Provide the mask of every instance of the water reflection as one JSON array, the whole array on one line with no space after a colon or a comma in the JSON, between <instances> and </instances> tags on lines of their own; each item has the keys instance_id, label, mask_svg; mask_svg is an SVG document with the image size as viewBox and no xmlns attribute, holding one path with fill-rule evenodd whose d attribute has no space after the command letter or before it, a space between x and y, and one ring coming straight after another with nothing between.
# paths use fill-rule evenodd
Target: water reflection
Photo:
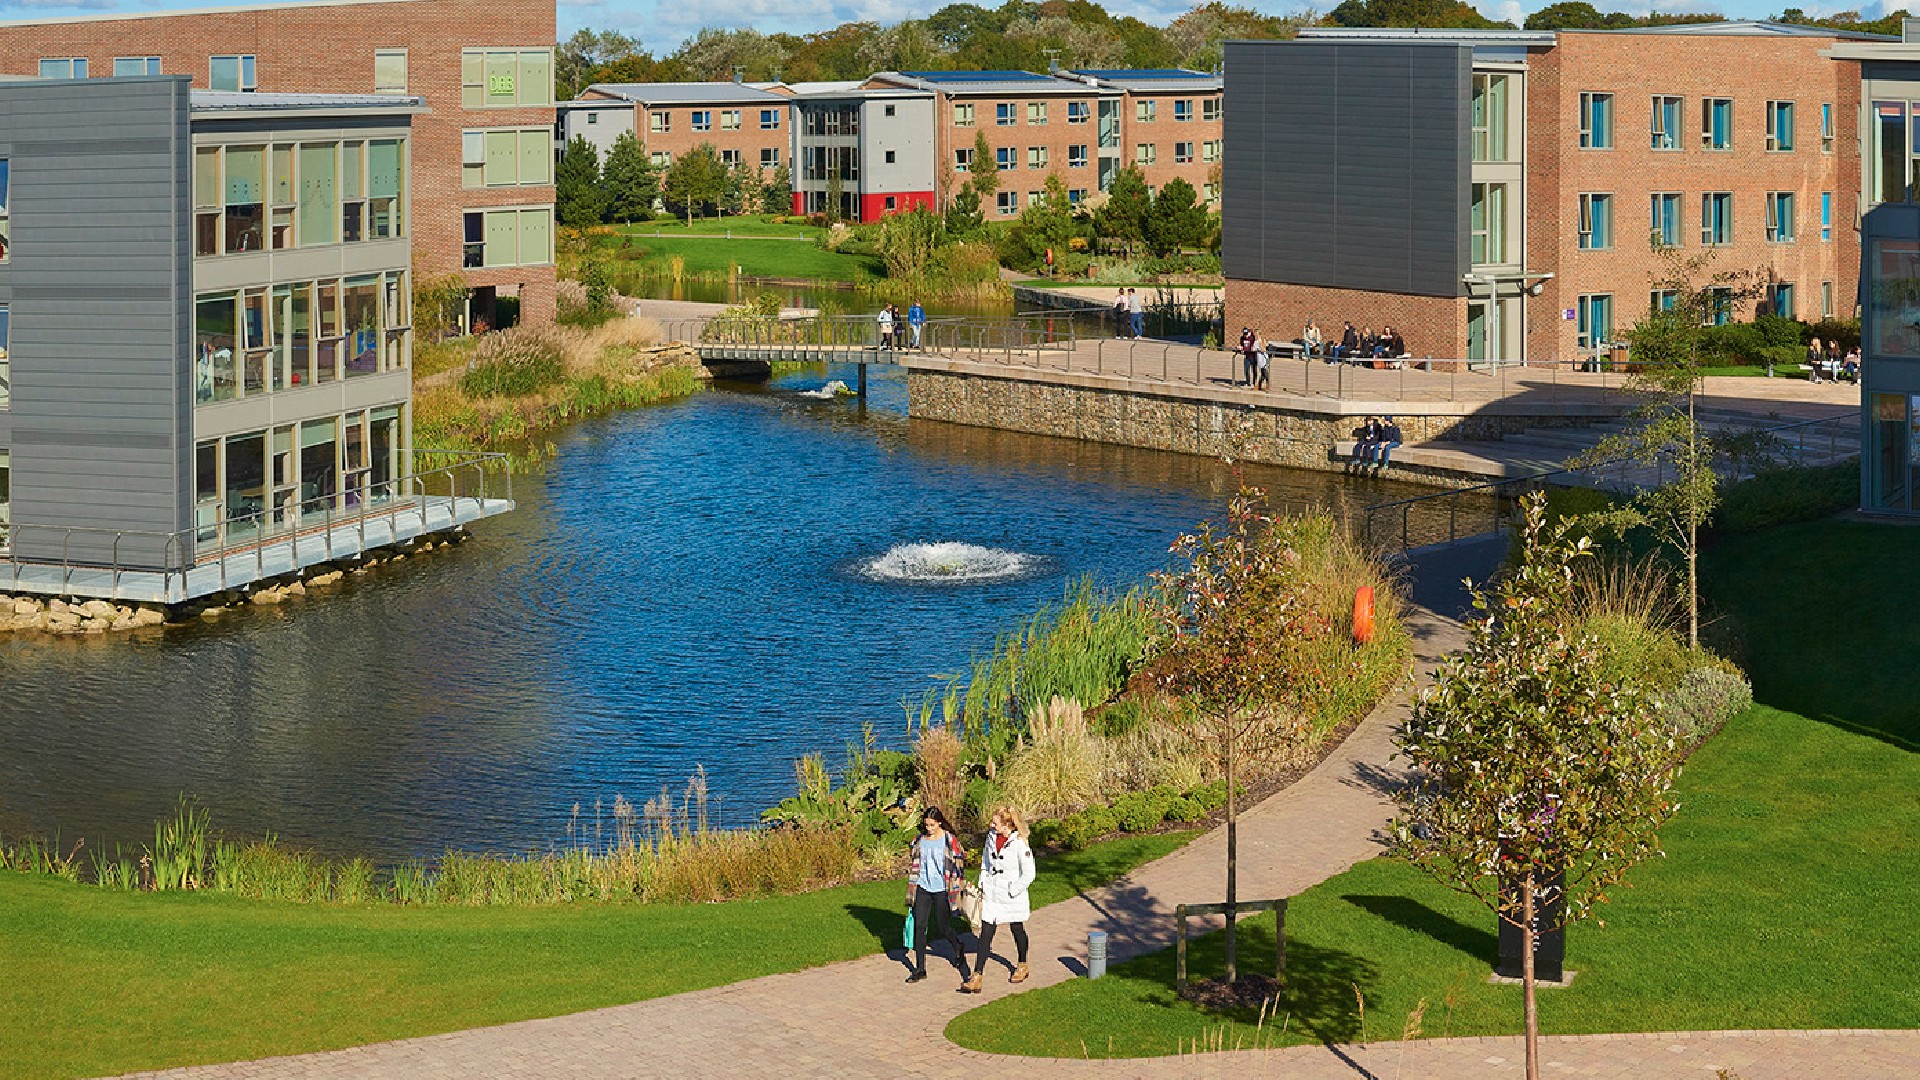
<instances>
[{"instance_id":1,"label":"water reflection","mask_svg":"<svg viewBox=\"0 0 1920 1080\"><path fill-rule=\"evenodd\" d=\"M1234 471L1204 459L907 420L899 375L876 370L869 408L797 394L848 372L818 369L582 425L565 437L547 477L515 480L522 511L481 524L472 543L372 571L324 595L142 636L86 639L0 638L0 830L138 841L181 791L196 793L228 830L390 860L456 846L516 851L561 840L571 808L619 792L641 799L703 765L735 821L791 791L793 756L836 751L870 722L888 742L904 738L902 700L957 670L1002 627L1084 574L1128 584L1163 563L1172 535L1213 510L1238 481ZM843 569L906 544L956 540L1034 558L1043 571L945 589L869 579ZM1393 489L1329 476L1250 467L1246 477L1300 498L1371 501Z\"/></svg>"}]
</instances>

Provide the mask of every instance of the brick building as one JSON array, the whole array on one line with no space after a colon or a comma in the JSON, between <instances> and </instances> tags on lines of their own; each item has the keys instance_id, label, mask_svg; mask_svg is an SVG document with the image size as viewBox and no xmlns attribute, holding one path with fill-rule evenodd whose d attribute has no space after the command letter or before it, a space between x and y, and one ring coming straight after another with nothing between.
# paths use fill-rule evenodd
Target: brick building
<instances>
[{"instance_id":1,"label":"brick building","mask_svg":"<svg viewBox=\"0 0 1920 1080\"><path fill-rule=\"evenodd\" d=\"M1221 163L1224 157L1222 80L1220 76L1178 69L1120 70L1081 70L1071 73L1122 92L1122 162L1140 168L1150 189L1156 190L1175 177L1186 179L1206 202L1218 203Z\"/></svg>"},{"instance_id":2,"label":"brick building","mask_svg":"<svg viewBox=\"0 0 1920 1080\"><path fill-rule=\"evenodd\" d=\"M634 132L658 169L667 167L675 157L703 143L712 145L725 162L750 169L757 167L769 173L789 160L791 103L781 84L722 82L593 84L575 100L559 105L562 141L582 136L596 147L603 161L620 134Z\"/></svg>"},{"instance_id":3,"label":"brick building","mask_svg":"<svg viewBox=\"0 0 1920 1080\"><path fill-rule=\"evenodd\" d=\"M467 0L309 0L303 2L188 11L0 22L0 74L74 78L167 74L190 75L193 87L238 92L385 93L423 97L428 109L414 121L411 152L413 248L423 269L462 272L475 290L475 315L490 316L496 297L518 296L522 318L550 321L554 306L552 146L552 45L556 37L553 5L490 5Z\"/></svg>"},{"instance_id":4,"label":"brick building","mask_svg":"<svg viewBox=\"0 0 1920 1080\"><path fill-rule=\"evenodd\" d=\"M1227 137L1243 149L1225 169L1227 321L1292 338L1311 317L1330 335L1344 322L1400 327L1415 355L1483 360L1569 360L1604 349L1663 298L1651 288L1651 233L1688 252L1712 249L1715 269L1756 271L1766 283L1762 300L1724 317L1748 317L1763 309L1806 320L1855 313L1861 185L1859 63L1834 56L1836 45L1880 37L1749 21L1600 32L1313 30L1291 43L1234 43L1227 57Z\"/></svg>"}]
</instances>

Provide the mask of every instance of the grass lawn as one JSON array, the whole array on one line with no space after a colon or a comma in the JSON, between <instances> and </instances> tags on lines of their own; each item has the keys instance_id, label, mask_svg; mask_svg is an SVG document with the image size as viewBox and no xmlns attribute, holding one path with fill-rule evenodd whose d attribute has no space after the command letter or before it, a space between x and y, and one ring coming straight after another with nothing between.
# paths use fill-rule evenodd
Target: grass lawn
<instances>
[{"instance_id":1,"label":"grass lawn","mask_svg":"<svg viewBox=\"0 0 1920 1080\"><path fill-rule=\"evenodd\" d=\"M812 238L826 230L811 225L777 223L768 215L697 218L690 224L682 219L665 217L617 227L620 232L629 234L676 233L694 235L775 236Z\"/></svg>"},{"instance_id":2,"label":"grass lawn","mask_svg":"<svg viewBox=\"0 0 1920 1080\"><path fill-rule=\"evenodd\" d=\"M664 268L668 258L677 255L684 259L684 270L689 273L727 274L730 265L739 264L742 273L751 276L847 281L883 276L884 268L878 259L862 255L828 251L811 244L796 241L692 235L676 237L637 237L631 243L645 253L638 261L615 257L614 268L631 265Z\"/></svg>"},{"instance_id":3,"label":"grass lawn","mask_svg":"<svg viewBox=\"0 0 1920 1080\"><path fill-rule=\"evenodd\" d=\"M710 905L574 905L543 908L402 908L391 906L322 906L248 901L212 894L134 894L0 872L0 950L8 977L0 987L0 1077L66 1077L307 1052L570 1012L661 996L868 955L898 941L904 909L902 884L891 881L846 886L798 896ZM1033 892L1036 906L1097 885L1183 844L1192 834L1125 838L1046 860Z\"/></svg>"},{"instance_id":4,"label":"grass lawn","mask_svg":"<svg viewBox=\"0 0 1920 1080\"><path fill-rule=\"evenodd\" d=\"M1601 911L1606 925L1582 925L1569 932L1568 966L1580 972L1571 989L1541 992L1542 1030L1562 1033L1646 1030L1920 1026L1920 889L1920 755L1920 671L1904 653L1912 640L1907 613L1920 607L1920 529L1826 521L1769 530L1723 542L1705 562L1710 592L1745 631L1760 702L1693 757L1680 782L1681 812L1662 835L1669 857L1639 868ZM1520 989L1485 983L1496 950L1495 923L1485 911L1399 862L1376 859L1297 897L1289 916L1290 989L1279 1007L1289 1042L1361 1037L1355 987L1366 996L1366 1039L1397 1038L1420 999L1428 1001L1423 1035L1516 1033L1521 1021ZM1101 982L1079 981L998 1001L955 1019L948 1032L960 1044L988 1051L1081 1056L1167 1054L1221 1022L1178 1001L1171 992L1172 956L1162 953L1118 966ZM1250 965L1271 964L1271 934L1255 916ZM1195 947L1194 971L1218 971L1216 934ZM1254 1017L1230 1024L1225 1044L1253 1044Z\"/></svg>"},{"instance_id":5,"label":"grass lawn","mask_svg":"<svg viewBox=\"0 0 1920 1080\"><path fill-rule=\"evenodd\" d=\"M1731 366L1705 367L1701 369L1702 374L1710 377L1719 376L1768 377L1768 371L1764 365L1729 365ZM1809 378L1809 373L1792 364L1776 365L1773 378L1806 380Z\"/></svg>"}]
</instances>

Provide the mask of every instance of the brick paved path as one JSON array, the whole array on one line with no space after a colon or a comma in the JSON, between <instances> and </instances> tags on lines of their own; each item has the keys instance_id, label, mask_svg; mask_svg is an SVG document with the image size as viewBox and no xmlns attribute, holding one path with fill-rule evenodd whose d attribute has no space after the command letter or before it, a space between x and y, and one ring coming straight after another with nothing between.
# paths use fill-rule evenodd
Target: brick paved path
<instances>
[{"instance_id":1,"label":"brick paved path","mask_svg":"<svg viewBox=\"0 0 1920 1080\"><path fill-rule=\"evenodd\" d=\"M983 999L957 994L958 974L935 960L928 982L905 987L906 963L898 952L590 1012L312 1055L180 1070L169 1075L228 1078L337 1077L734 1077L977 1077L1096 1073L1108 1077L1284 1075L1306 1077L1474 1077L1518 1074L1521 1051L1515 1039L1461 1039L1110 1062L1040 1061L974 1053L954 1046L943 1036L947 1022ZM1391 732L1406 714L1396 703L1371 716L1311 774L1244 814L1241 831L1243 896L1294 895L1378 852L1376 832L1389 814ZM1920 1032L1816 1035L1777 1033L1589 1037L1547 1039L1547 1075L1713 1077L1713 1068L1732 1067L1741 1078L1920 1075ZM1216 831L1104 888L1040 910L1032 923L1033 989L1079 975L1087 930L1107 929L1116 960L1166 945L1173 904L1219 899L1224 838ZM1413 620L1422 675L1462 641L1459 625L1416 611ZM997 965L987 972L985 1001L1014 991Z\"/></svg>"}]
</instances>

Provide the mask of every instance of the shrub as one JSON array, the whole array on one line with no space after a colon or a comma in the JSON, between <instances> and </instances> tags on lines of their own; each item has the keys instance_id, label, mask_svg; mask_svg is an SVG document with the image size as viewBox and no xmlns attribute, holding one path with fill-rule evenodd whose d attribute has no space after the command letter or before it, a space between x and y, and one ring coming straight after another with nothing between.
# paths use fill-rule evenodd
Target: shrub
<instances>
[{"instance_id":1,"label":"shrub","mask_svg":"<svg viewBox=\"0 0 1920 1080\"><path fill-rule=\"evenodd\" d=\"M1821 519L1859 505L1860 468L1858 458L1826 466L1772 470L1726 486L1712 524L1717 532L1733 534L1746 533L1781 524Z\"/></svg>"},{"instance_id":2,"label":"shrub","mask_svg":"<svg viewBox=\"0 0 1920 1080\"><path fill-rule=\"evenodd\" d=\"M1009 800L1033 816L1071 811L1089 803L1101 793L1107 758L1100 740L1089 731L1079 702L1055 697L1050 705L1032 718L1030 740L1013 753L997 777Z\"/></svg>"},{"instance_id":3,"label":"shrub","mask_svg":"<svg viewBox=\"0 0 1920 1080\"><path fill-rule=\"evenodd\" d=\"M1163 785L1144 791L1129 793L1114 800L1112 808L1118 817L1120 826L1127 832L1141 833L1153 830L1165 819L1174 801L1180 797L1178 792L1168 786Z\"/></svg>"},{"instance_id":4,"label":"shrub","mask_svg":"<svg viewBox=\"0 0 1920 1080\"><path fill-rule=\"evenodd\" d=\"M1208 812L1201 802L1189 795L1183 795L1170 802L1164 820L1173 822L1186 823L1202 821Z\"/></svg>"},{"instance_id":5,"label":"shrub","mask_svg":"<svg viewBox=\"0 0 1920 1080\"><path fill-rule=\"evenodd\" d=\"M961 809L961 780L959 767L963 749L959 739L945 726L937 726L924 729L916 742L916 774L922 799L926 806L938 807L951 815Z\"/></svg>"},{"instance_id":6,"label":"shrub","mask_svg":"<svg viewBox=\"0 0 1920 1080\"><path fill-rule=\"evenodd\" d=\"M1595 651L1595 665L1602 681L1617 686L1633 681L1656 691L1677 686L1681 678L1693 665L1695 659L1675 634L1624 614L1601 613L1582 619L1575 631L1593 635Z\"/></svg>"},{"instance_id":7,"label":"shrub","mask_svg":"<svg viewBox=\"0 0 1920 1080\"><path fill-rule=\"evenodd\" d=\"M998 783L984 777L976 777L967 783L962 803L962 809L967 819L976 825L984 826L994 811L1007 801Z\"/></svg>"},{"instance_id":8,"label":"shrub","mask_svg":"<svg viewBox=\"0 0 1920 1080\"><path fill-rule=\"evenodd\" d=\"M1711 664L1694 667L1684 673L1675 687L1662 695L1663 711L1682 747L1690 749L1716 733L1730 718L1745 711L1753 704L1752 687L1741 674L1730 669L1730 665Z\"/></svg>"},{"instance_id":9,"label":"shrub","mask_svg":"<svg viewBox=\"0 0 1920 1080\"><path fill-rule=\"evenodd\" d=\"M549 335L538 329L517 327L484 337L476 348L469 368L460 380L460 388L472 397L516 397L534 394L561 381L565 374L565 366L558 345Z\"/></svg>"}]
</instances>

